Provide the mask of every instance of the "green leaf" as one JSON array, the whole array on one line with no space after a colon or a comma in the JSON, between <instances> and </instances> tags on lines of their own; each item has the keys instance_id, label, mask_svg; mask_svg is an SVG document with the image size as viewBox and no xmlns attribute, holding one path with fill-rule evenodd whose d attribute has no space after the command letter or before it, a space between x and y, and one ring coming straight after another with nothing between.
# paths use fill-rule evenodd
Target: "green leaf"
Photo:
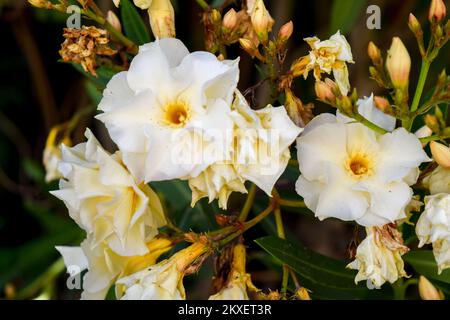
<instances>
[{"instance_id":1,"label":"green leaf","mask_svg":"<svg viewBox=\"0 0 450 320\"><path fill-rule=\"evenodd\" d=\"M334 0L331 13L330 33L333 34L339 30L344 34L351 30L356 21L361 15L361 10L365 7L366 1L364 0Z\"/></svg>"},{"instance_id":2,"label":"green leaf","mask_svg":"<svg viewBox=\"0 0 450 320\"><path fill-rule=\"evenodd\" d=\"M44 184L45 175L43 167L41 164L30 158L24 158L22 162L22 166L27 176L30 178L35 182L40 184Z\"/></svg>"},{"instance_id":3,"label":"green leaf","mask_svg":"<svg viewBox=\"0 0 450 320\"><path fill-rule=\"evenodd\" d=\"M125 35L138 45L141 45L150 42L150 37L146 26L135 6L131 2L130 0L122 0L120 4L121 10L122 26L123 24Z\"/></svg>"},{"instance_id":4,"label":"green leaf","mask_svg":"<svg viewBox=\"0 0 450 320\"><path fill-rule=\"evenodd\" d=\"M416 272L424 276L429 279L439 281L450 285L450 270L448 269L444 270L440 275L437 273L438 269L432 250L413 250L404 255L403 259L407 262L414 268Z\"/></svg>"},{"instance_id":5,"label":"green leaf","mask_svg":"<svg viewBox=\"0 0 450 320\"><path fill-rule=\"evenodd\" d=\"M271 255L275 260L281 264L286 264L292 268L299 276L302 285L311 290L315 298L328 299L361 299L386 298L391 294L389 286L379 290L368 290L365 284L356 285L354 282L356 272L345 268L346 262L327 257L303 247L294 245L292 243L274 236L270 236L255 240L255 242Z\"/></svg>"}]
</instances>

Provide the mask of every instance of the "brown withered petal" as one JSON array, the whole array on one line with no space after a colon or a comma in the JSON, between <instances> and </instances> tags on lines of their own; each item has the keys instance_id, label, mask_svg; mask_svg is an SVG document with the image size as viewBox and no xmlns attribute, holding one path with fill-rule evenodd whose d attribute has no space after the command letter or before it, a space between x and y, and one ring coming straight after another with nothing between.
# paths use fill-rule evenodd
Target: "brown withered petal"
<instances>
[{"instance_id":1,"label":"brown withered petal","mask_svg":"<svg viewBox=\"0 0 450 320\"><path fill-rule=\"evenodd\" d=\"M405 253L409 251L408 247L404 245L404 242L402 237L402 233L397 229L396 224L388 224L381 227L376 227L376 230L380 236L379 239L385 247L392 251L398 250L401 254Z\"/></svg>"}]
</instances>

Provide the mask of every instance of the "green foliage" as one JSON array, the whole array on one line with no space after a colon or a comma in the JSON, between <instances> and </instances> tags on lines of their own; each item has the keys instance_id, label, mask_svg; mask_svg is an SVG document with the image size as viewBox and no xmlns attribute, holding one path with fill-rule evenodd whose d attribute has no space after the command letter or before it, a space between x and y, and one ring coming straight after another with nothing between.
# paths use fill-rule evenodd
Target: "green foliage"
<instances>
[{"instance_id":1,"label":"green foliage","mask_svg":"<svg viewBox=\"0 0 450 320\"><path fill-rule=\"evenodd\" d=\"M364 284L356 285L354 281L356 272L345 268L346 262L327 257L303 247L295 245L292 243L274 236L268 236L254 241L272 256L275 260L281 264L286 264L294 270L299 276L302 286L312 290L312 296L316 298L327 299L362 299L385 298L389 297L390 293L389 289L375 290L368 290Z\"/></svg>"},{"instance_id":2,"label":"green foliage","mask_svg":"<svg viewBox=\"0 0 450 320\"><path fill-rule=\"evenodd\" d=\"M122 0L120 4L121 19L124 30L125 35L134 42L139 45L150 42L150 36L147 30L147 28L136 8L131 2L130 0Z\"/></svg>"},{"instance_id":3,"label":"green foliage","mask_svg":"<svg viewBox=\"0 0 450 320\"><path fill-rule=\"evenodd\" d=\"M366 5L366 0L334 0L331 12L330 33L333 34L339 30L344 34L348 32L352 27L356 21L361 15L361 11Z\"/></svg>"}]
</instances>

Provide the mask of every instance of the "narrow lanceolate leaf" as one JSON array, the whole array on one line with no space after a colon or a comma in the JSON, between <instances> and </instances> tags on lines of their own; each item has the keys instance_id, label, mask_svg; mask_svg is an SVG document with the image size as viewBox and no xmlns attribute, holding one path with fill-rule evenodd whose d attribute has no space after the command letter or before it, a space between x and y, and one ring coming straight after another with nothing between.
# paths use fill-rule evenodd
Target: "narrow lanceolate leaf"
<instances>
[{"instance_id":1,"label":"narrow lanceolate leaf","mask_svg":"<svg viewBox=\"0 0 450 320\"><path fill-rule=\"evenodd\" d=\"M287 264L298 274L301 285L311 290L314 298L331 299L359 299L382 298L388 298L392 292L387 284L382 290L368 290L364 282L357 286L354 281L356 273L345 268L346 262L327 257L300 246L297 246L287 241L277 237L269 236L254 241L270 254L277 262Z\"/></svg>"},{"instance_id":2,"label":"narrow lanceolate leaf","mask_svg":"<svg viewBox=\"0 0 450 320\"><path fill-rule=\"evenodd\" d=\"M438 281L450 285L450 269L446 269L439 275L437 272L438 270L436 262L432 251L428 250L415 250L411 251L403 256L403 259L411 265L419 274L423 275L429 279Z\"/></svg>"},{"instance_id":3,"label":"narrow lanceolate leaf","mask_svg":"<svg viewBox=\"0 0 450 320\"><path fill-rule=\"evenodd\" d=\"M139 45L150 42L150 37L146 26L140 15L135 7L130 0L123 0L120 2L121 12L121 17L122 23L124 30L125 35L129 38L135 43Z\"/></svg>"},{"instance_id":4,"label":"narrow lanceolate leaf","mask_svg":"<svg viewBox=\"0 0 450 320\"><path fill-rule=\"evenodd\" d=\"M332 34L339 30L343 33L350 31L356 21L361 15L361 9L365 8L366 0L334 0L333 3L331 14L330 33Z\"/></svg>"}]
</instances>

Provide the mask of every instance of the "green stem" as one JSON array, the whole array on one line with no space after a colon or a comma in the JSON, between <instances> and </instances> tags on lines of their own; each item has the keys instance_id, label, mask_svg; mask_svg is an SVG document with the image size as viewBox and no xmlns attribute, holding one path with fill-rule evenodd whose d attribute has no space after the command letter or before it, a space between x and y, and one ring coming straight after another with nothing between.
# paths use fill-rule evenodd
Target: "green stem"
<instances>
[{"instance_id":1,"label":"green stem","mask_svg":"<svg viewBox=\"0 0 450 320\"><path fill-rule=\"evenodd\" d=\"M274 211L276 225L278 237L282 239L286 239L284 227L282 219L281 211L279 207L276 207ZM282 268L283 270L282 277L281 290L281 294L284 300L285 298L286 300L286 296L289 278L289 269L288 265L284 264L283 264Z\"/></svg>"},{"instance_id":2,"label":"green stem","mask_svg":"<svg viewBox=\"0 0 450 320\"><path fill-rule=\"evenodd\" d=\"M430 67L431 63L427 61L429 60L423 59L422 64L420 72L419 79L416 90L411 107L410 111L414 113L417 109L419 105L423 92L426 81Z\"/></svg>"},{"instance_id":3,"label":"green stem","mask_svg":"<svg viewBox=\"0 0 450 320\"><path fill-rule=\"evenodd\" d=\"M297 200L291 200L279 199L279 203L281 206L297 208L306 208L304 201L299 201L301 200L295 201Z\"/></svg>"},{"instance_id":4,"label":"green stem","mask_svg":"<svg viewBox=\"0 0 450 320\"><path fill-rule=\"evenodd\" d=\"M367 127L380 134L384 134L388 132L388 131L380 127L374 123L370 121L361 115L360 114L356 114L353 116L353 120L354 119Z\"/></svg>"},{"instance_id":5,"label":"green stem","mask_svg":"<svg viewBox=\"0 0 450 320\"><path fill-rule=\"evenodd\" d=\"M204 10L208 10L209 8L209 7L208 3L204 0L196 0L197 4Z\"/></svg>"},{"instance_id":6,"label":"green stem","mask_svg":"<svg viewBox=\"0 0 450 320\"><path fill-rule=\"evenodd\" d=\"M443 136L437 135L433 135L428 137L423 138L419 138L420 142L425 144L430 142L433 141L437 141L444 140L450 138L450 135Z\"/></svg>"},{"instance_id":7,"label":"green stem","mask_svg":"<svg viewBox=\"0 0 450 320\"><path fill-rule=\"evenodd\" d=\"M241 222L246 221L246 220L251 209L255 198L256 190L256 185L252 183L252 184L249 191L244 205L239 215L238 220L239 221Z\"/></svg>"}]
</instances>

